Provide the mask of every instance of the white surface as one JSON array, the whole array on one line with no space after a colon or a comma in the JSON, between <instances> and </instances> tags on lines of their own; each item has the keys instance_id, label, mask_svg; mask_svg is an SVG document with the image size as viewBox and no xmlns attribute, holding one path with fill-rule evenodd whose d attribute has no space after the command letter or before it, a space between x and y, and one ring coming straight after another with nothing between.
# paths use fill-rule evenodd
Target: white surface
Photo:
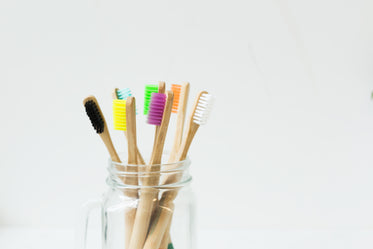
<instances>
[{"instance_id":1,"label":"white surface","mask_svg":"<svg viewBox=\"0 0 373 249\"><path fill-rule=\"evenodd\" d=\"M36 0L0 1L0 111L1 115L0 164L0 224L39 227L71 226L80 204L104 191L107 154L100 140L91 127L82 107L82 99L89 94L96 94L106 115L110 116L110 93L113 87L131 87L142 103L143 84L164 80L168 83L191 81L193 97L198 90L207 89L216 96L216 105L208 124L200 129L190 152L193 163L194 186L198 197L198 222L201 229L352 229L373 229L373 174L372 159L373 137L373 104L369 98L373 87L373 0L318 0L206 1L194 0L181 2L175 1L70 0L60 1ZM144 119L140 117L139 137L142 151L152 141L153 127L144 126ZM122 133L111 132L119 150L124 150Z\"/></svg>"},{"instance_id":2,"label":"white surface","mask_svg":"<svg viewBox=\"0 0 373 249\"><path fill-rule=\"evenodd\" d=\"M213 248L217 249L240 248L267 249L331 249L371 249L373 245L373 230L362 230L358 231L342 230L323 230L319 231L315 230L306 230L302 231L290 230L285 231L281 230L246 230L248 231L236 230L225 231L221 230L211 230L209 231L202 231L199 235L199 241L198 248ZM0 231L0 243L1 249L73 249L73 231L70 230L52 229L47 230L39 229L2 228ZM91 243L87 249L100 249L99 243Z\"/></svg>"}]
</instances>

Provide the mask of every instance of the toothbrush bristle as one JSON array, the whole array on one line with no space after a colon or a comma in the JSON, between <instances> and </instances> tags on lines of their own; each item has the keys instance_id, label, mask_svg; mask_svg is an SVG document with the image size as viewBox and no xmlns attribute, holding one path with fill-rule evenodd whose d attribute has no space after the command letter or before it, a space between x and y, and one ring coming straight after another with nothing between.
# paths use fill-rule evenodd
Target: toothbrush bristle
<instances>
[{"instance_id":1,"label":"toothbrush bristle","mask_svg":"<svg viewBox=\"0 0 373 249\"><path fill-rule=\"evenodd\" d=\"M180 97L181 91L181 87L183 86L176 84L172 84L171 87L172 92L173 90L174 96L174 97L172 109L172 113L177 113L178 111Z\"/></svg>"},{"instance_id":2,"label":"toothbrush bristle","mask_svg":"<svg viewBox=\"0 0 373 249\"><path fill-rule=\"evenodd\" d=\"M117 98L121 100L125 100L129 97L132 96L132 93L130 89L128 88L123 88L125 89L121 89L116 92L117 96Z\"/></svg>"},{"instance_id":3,"label":"toothbrush bristle","mask_svg":"<svg viewBox=\"0 0 373 249\"><path fill-rule=\"evenodd\" d=\"M206 124L207 121L212 108L213 102L213 96L209 94L205 93L203 93L200 97L198 101L198 103L195 112L193 116L193 122L199 125L203 125Z\"/></svg>"},{"instance_id":4,"label":"toothbrush bristle","mask_svg":"<svg viewBox=\"0 0 373 249\"><path fill-rule=\"evenodd\" d=\"M149 111L149 107L151 98L152 97L152 93L157 93L158 91L158 85L147 85L145 86L144 103L144 115L147 115Z\"/></svg>"},{"instance_id":5,"label":"toothbrush bristle","mask_svg":"<svg viewBox=\"0 0 373 249\"><path fill-rule=\"evenodd\" d=\"M126 100L114 99L113 102L113 117L114 129L119 130L125 131L127 130L126 123Z\"/></svg>"},{"instance_id":6,"label":"toothbrush bristle","mask_svg":"<svg viewBox=\"0 0 373 249\"><path fill-rule=\"evenodd\" d=\"M90 120L92 125L98 134L99 134L105 131L104 130L105 125L104 120L97 105L96 104L93 100L89 100L84 104L86 112Z\"/></svg>"},{"instance_id":7,"label":"toothbrush bristle","mask_svg":"<svg viewBox=\"0 0 373 249\"><path fill-rule=\"evenodd\" d=\"M161 93L152 93L151 98L149 110L148 114L148 118L147 120L148 124L159 125L157 126L161 125L163 116L164 109L166 101L166 95Z\"/></svg>"}]
</instances>

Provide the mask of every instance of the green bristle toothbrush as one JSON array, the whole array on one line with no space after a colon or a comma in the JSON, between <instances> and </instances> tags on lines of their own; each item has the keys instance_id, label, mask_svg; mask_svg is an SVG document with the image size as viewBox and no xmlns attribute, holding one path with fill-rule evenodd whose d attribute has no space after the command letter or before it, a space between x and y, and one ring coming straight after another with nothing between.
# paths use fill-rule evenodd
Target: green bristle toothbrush
<instances>
[{"instance_id":1,"label":"green bristle toothbrush","mask_svg":"<svg viewBox=\"0 0 373 249\"><path fill-rule=\"evenodd\" d=\"M149 111L149 107L151 98L151 94L154 93L158 92L158 85L153 85L147 84L149 85L145 85L144 103L144 115L147 115Z\"/></svg>"}]
</instances>

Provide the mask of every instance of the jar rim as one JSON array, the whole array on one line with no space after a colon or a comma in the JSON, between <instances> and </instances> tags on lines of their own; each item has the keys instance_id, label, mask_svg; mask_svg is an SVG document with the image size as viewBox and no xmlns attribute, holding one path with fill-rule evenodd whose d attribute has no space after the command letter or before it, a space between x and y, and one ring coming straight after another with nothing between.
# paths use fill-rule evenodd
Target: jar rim
<instances>
[{"instance_id":1,"label":"jar rim","mask_svg":"<svg viewBox=\"0 0 373 249\"><path fill-rule=\"evenodd\" d=\"M109 186L115 186L116 188L123 189L140 189L138 188L145 189L149 189L160 188L165 190L166 189L173 189L183 187L192 181L192 177L190 176L185 179L184 180L173 183L166 184L160 185L152 185L154 186L148 185L136 185L126 184L122 182L115 180L110 177L107 177L106 182Z\"/></svg>"},{"instance_id":2,"label":"jar rim","mask_svg":"<svg viewBox=\"0 0 373 249\"><path fill-rule=\"evenodd\" d=\"M128 160L120 163L113 161L110 157L108 161L109 163L108 171L112 173L118 174L122 173L128 175L143 175L151 173L152 174L166 173L170 173L179 171L183 171L189 167L191 163L190 157L186 157L186 159L179 161L171 163L167 163L155 164L151 165L153 167L157 167L157 166L161 169L158 171L150 171L152 172L144 171L136 172L125 170L129 167L144 168L151 166L148 164L143 165L141 164L128 164ZM118 169L118 166L123 168L123 170Z\"/></svg>"},{"instance_id":3,"label":"jar rim","mask_svg":"<svg viewBox=\"0 0 373 249\"><path fill-rule=\"evenodd\" d=\"M128 164L128 161L125 161L120 163L113 161L110 157L109 159L109 163L116 164L116 165L129 166L144 166L140 164ZM152 164L155 166L159 166L163 165L164 166L171 165L179 163L189 162L190 160L188 156L186 159L175 162L169 163L170 162L158 164Z\"/></svg>"},{"instance_id":4,"label":"jar rim","mask_svg":"<svg viewBox=\"0 0 373 249\"><path fill-rule=\"evenodd\" d=\"M189 173L189 166L192 164L188 156L186 159L179 161L171 163L165 163L149 165L149 164L141 165L143 164L128 164L128 161L126 161L119 163L109 159L109 163L107 169L109 173L107 180L107 184L113 186L124 188L158 188L160 187L165 189L168 188L172 189L180 187L185 185L189 183L192 179ZM176 175L183 175L182 179L176 181L153 186L146 184L142 184L144 180L149 179L153 177L160 179L160 177L167 177L174 176ZM132 185L127 183L123 182L123 179L139 179L138 183ZM162 156L164 160L170 155L166 152Z\"/></svg>"}]
</instances>

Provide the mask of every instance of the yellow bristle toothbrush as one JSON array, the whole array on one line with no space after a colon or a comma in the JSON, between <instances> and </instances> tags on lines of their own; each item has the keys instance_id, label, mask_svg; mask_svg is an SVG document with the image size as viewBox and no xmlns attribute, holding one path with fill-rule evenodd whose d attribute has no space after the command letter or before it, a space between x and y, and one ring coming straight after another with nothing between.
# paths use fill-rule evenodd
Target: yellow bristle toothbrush
<instances>
[{"instance_id":1,"label":"yellow bristle toothbrush","mask_svg":"<svg viewBox=\"0 0 373 249\"><path fill-rule=\"evenodd\" d=\"M157 217L151 225L148 236L145 242L143 249L159 249L163 238L172 218L174 206L173 201L176 197L178 192L177 190L170 190L163 193L159 203L159 209L157 213ZM212 107L213 97L205 91L201 91L198 95L190 116L188 126L176 158L179 161L185 160L189 149L195 135L200 125L202 125L206 123ZM182 178L180 174L169 175L164 184L170 184L176 182Z\"/></svg>"},{"instance_id":2,"label":"yellow bristle toothbrush","mask_svg":"<svg viewBox=\"0 0 373 249\"><path fill-rule=\"evenodd\" d=\"M132 118L132 114L131 109L133 105L133 101L129 102L130 108L127 109L127 100L113 99L113 117L114 129L124 131L126 135L128 144L128 165L137 165L137 160L136 139L134 142L133 135L130 133L137 130L135 128L136 123L134 123L136 120ZM131 209L125 210L125 241L126 243L125 248L127 248L130 240L135 217L136 215L136 207ZM138 185L138 178L131 175L127 175L123 180L124 184L134 186ZM124 192L125 195L136 200L138 197L138 191L134 189L125 189ZM137 168L132 166L126 166L125 172L137 172ZM132 123L127 122L127 117L131 118ZM131 132L127 133L127 127L129 126Z\"/></svg>"},{"instance_id":3,"label":"yellow bristle toothbrush","mask_svg":"<svg viewBox=\"0 0 373 249\"><path fill-rule=\"evenodd\" d=\"M132 96L132 93L130 89L129 88L125 88L120 90L117 88L115 88L112 93L113 100L125 100L129 97ZM136 144L137 156L137 164L141 165L145 165L145 162ZM127 129L124 128L122 124L122 128L119 127L119 125L117 130L123 130L126 138L127 138ZM115 119L114 122L114 127L116 130L115 125ZM115 113L114 116L115 118Z\"/></svg>"},{"instance_id":4,"label":"yellow bristle toothbrush","mask_svg":"<svg viewBox=\"0 0 373 249\"><path fill-rule=\"evenodd\" d=\"M135 222L133 228L129 249L142 249L147 235L151 216L155 198L156 200L158 195L158 190L154 188L145 186L157 186L159 183L159 174L151 172L159 172L164 145L170 117L173 100L173 95L172 91L167 91L166 95L159 93L153 93L152 96L148 118L148 123L160 126L153 149L149 165L145 168L147 173L141 183L146 187L140 189L140 197L136 214Z\"/></svg>"},{"instance_id":5,"label":"yellow bristle toothbrush","mask_svg":"<svg viewBox=\"0 0 373 249\"><path fill-rule=\"evenodd\" d=\"M137 172L137 166L133 165L145 165L145 162L139 162L138 156L138 152L136 130L136 114L135 97L129 96L127 100L113 99L113 106L114 128L118 130L122 130L126 132L127 136L128 148L128 165L125 170L127 172ZM125 211L125 239L126 243L125 248L128 248L131 238L132 231L136 214L136 208L133 208ZM129 175L124 178L124 183L128 185L137 186L138 184L138 179L137 175ZM138 191L135 189L125 190L125 194L130 197L137 199L138 195Z\"/></svg>"}]
</instances>

